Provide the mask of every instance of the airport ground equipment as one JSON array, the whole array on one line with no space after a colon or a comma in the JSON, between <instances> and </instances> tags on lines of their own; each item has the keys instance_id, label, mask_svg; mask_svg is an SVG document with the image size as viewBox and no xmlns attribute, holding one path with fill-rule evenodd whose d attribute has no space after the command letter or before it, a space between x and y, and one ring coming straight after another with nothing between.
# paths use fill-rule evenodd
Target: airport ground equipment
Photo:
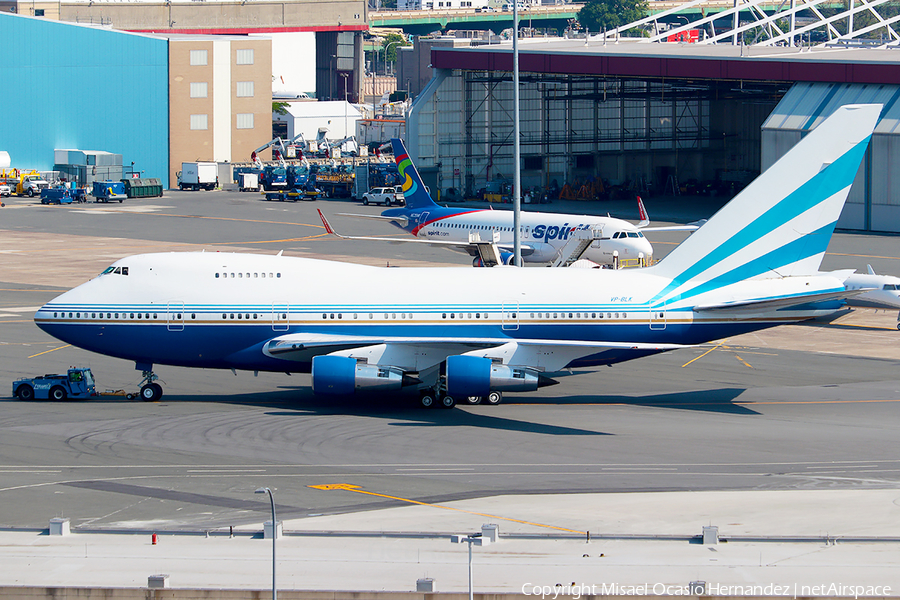
<instances>
[{"instance_id":1,"label":"airport ground equipment","mask_svg":"<svg viewBox=\"0 0 900 600\"><path fill-rule=\"evenodd\" d=\"M129 199L133 198L156 197L161 197L163 193L161 180L158 178L128 178L120 180L124 186L125 193Z\"/></svg>"},{"instance_id":2,"label":"airport ground equipment","mask_svg":"<svg viewBox=\"0 0 900 600\"><path fill-rule=\"evenodd\" d=\"M251 191L259 191L259 173L255 172L244 172L236 175L238 182L240 192Z\"/></svg>"},{"instance_id":3,"label":"airport ground equipment","mask_svg":"<svg viewBox=\"0 0 900 600\"><path fill-rule=\"evenodd\" d=\"M269 165L265 165L259 175L259 181L260 185L264 191L280 190L284 190L288 188L287 175L287 170L285 166Z\"/></svg>"},{"instance_id":4,"label":"airport ground equipment","mask_svg":"<svg viewBox=\"0 0 900 600\"><path fill-rule=\"evenodd\" d=\"M212 190L217 187L218 181L217 164L214 162L183 162L181 171L177 173L179 188L183 190L189 189L194 190L204 189L207 190Z\"/></svg>"},{"instance_id":5,"label":"airport ground equipment","mask_svg":"<svg viewBox=\"0 0 900 600\"><path fill-rule=\"evenodd\" d=\"M362 198L362 203L365 205L373 204L389 206L395 204L399 206L405 205L405 201L403 192L400 186L394 187L384 187L374 188L365 193Z\"/></svg>"},{"instance_id":6,"label":"airport ground equipment","mask_svg":"<svg viewBox=\"0 0 900 600\"><path fill-rule=\"evenodd\" d=\"M326 197L351 197L354 188L355 174L352 165L320 166L318 168L311 176L316 187L322 189Z\"/></svg>"},{"instance_id":7,"label":"airport ground equipment","mask_svg":"<svg viewBox=\"0 0 900 600\"><path fill-rule=\"evenodd\" d=\"M39 196L42 190L50 187L50 185L36 170L29 173L22 173L19 177L16 187L16 194L20 196L26 196L30 197Z\"/></svg>"},{"instance_id":8,"label":"airport ground equipment","mask_svg":"<svg viewBox=\"0 0 900 600\"><path fill-rule=\"evenodd\" d=\"M71 368L64 374L49 374L34 378L27 378L14 381L12 385L13 395L22 400L47 399L62 401L68 398L78 399L87 398L98 395L90 368Z\"/></svg>"},{"instance_id":9,"label":"airport ground equipment","mask_svg":"<svg viewBox=\"0 0 900 600\"><path fill-rule=\"evenodd\" d=\"M267 201L291 201L295 202L299 200L316 200L321 194L321 190L315 188L311 186L301 188L296 188L288 190L271 191L263 192Z\"/></svg>"},{"instance_id":10,"label":"airport ground equipment","mask_svg":"<svg viewBox=\"0 0 900 600\"><path fill-rule=\"evenodd\" d=\"M42 204L70 204L74 202L86 202L86 190L83 188L52 187L41 190L40 197Z\"/></svg>"},{"instance_id":11,"label":"airport ground equipment","mask_svg":"<svg viewBox=\"0 0 900 600\"><path fill-rule=\"evenodd\" d=\"M121 204L126 196L125 185L120 181L94 181L91 195L98 201L108 202L112 200L118 200Z\"/></svg>"}]
</instances>

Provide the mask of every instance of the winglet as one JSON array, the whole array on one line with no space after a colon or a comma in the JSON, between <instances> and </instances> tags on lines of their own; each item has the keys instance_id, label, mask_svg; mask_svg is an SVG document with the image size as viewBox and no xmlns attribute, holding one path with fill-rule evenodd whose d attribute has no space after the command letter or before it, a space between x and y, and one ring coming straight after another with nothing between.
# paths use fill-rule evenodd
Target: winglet
<instances>
[{"instance_id":1,"label":"winglet","mask_svg":"<svg viewBox=\"0 0 900 600\"><path fill-rule=\"evenodd\" d=\"M638 229L639 228L645 227L650 224L650 220L647 212L640 196L637 196L637 200L639 213L640 221L637 225Z\"/></svg>"},{"instance_id":2,"label":"winglet","mask_svg":"<svg viewBox=\"0 0 900 600\"><path fill-rule=\"evenodd\" d=\"M345 236L342 236L335 231L325 217L320 209L317 208L317 211L322 221L324 227L327 233L339 237L343 238Z\"/></svg>"},{"instance_id":3,"label":"winglet","mask_svg":"<svg viewBox=\"0 0 900 600\"><path fill-rule=\"evenodd\" d=\"M875 271L870 264L867 264L867 268L869 276L870 275L876 275L876 273Z\"/></svg>"}]
</instances>

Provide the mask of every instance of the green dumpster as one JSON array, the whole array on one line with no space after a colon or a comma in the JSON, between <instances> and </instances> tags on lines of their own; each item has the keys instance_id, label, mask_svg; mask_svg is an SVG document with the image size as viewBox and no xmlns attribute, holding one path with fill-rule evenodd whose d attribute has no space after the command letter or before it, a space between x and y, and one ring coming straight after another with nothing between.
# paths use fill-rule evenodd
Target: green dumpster
<instances>
[{"instance_id":1,"label":"green dumpster","mask_svg":"<svg viewBox=\"0 0 900 600\"><path fill-rule=\"evenodd\" d=\"M131 178L129 179L122 179L128 198L141 198L162 196L162 187L160 178Z\"/></svg>"}]
</instances>

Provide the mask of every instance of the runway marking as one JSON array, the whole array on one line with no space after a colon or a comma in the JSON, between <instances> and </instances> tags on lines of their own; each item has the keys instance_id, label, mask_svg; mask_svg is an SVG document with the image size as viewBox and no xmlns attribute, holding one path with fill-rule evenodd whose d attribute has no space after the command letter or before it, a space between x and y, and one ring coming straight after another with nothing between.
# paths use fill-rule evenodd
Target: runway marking
<instances>
[{"instance_id":1,"label":"runway marking","mask_svg":"<svg viewBox=\"0 0 900 600\"><path fill-rule=\"evenodd\" d=\"M43 355L52 352L62 349L67 348L72 346L68 344L63 346L35 354L27 357L28 359Z\"/></svg>"},{"instance_id":2,"label":"runway marking","mask_svg":"<svg viewBox=\"0 0 900 600\"><path fill-rule=\"evenodd\" d=\"M752 365L751 365L739 356L735 354L735 358L746 366L752 369L753 368Z\"/></svg>"},{"instance_id":3,"label":"runway marking","mask_svg":"<svg viewBox=\"0 0 900 600\"><path fill-rule=\"evenodd\" d=\"M417 467L419 468L413 467L415 468L397 468L398 471L474 471L474 467L437 467L433 468Z\"/></svg>"},{"instance_id":4,"label":"runway marking","mask_svg":"<svg viewBox=\"0 0 900 600\"><path fill-rule=\"evenodd\" d=\"M220 473L262 473L267 472L266 469L225 469L221 470L205 469L187 469L186 472L191 473L205 473L209 474Z\"/></svg>"},{"instance_id":5,"label":"runway marking","mask_svg":"<svg viewBox=\"0 0 900 600\"><path fill-rule=\"evenodd\" d=\"M727 339L722 341L717 345L711 348L706 352L701 355L694 358L683 365L682 364L682 368L687 366L691 364L691 363L704 357L715 350L723 346L727 341Z\"/></svg>"},{"instance_id":6,"label":"runway marking","mask_svg":"<svg viewBox=\"0 0 900 600\"><path fill-rule=\"evenodd\" d=\"M876 326L859 324L847 323L833 323L826 326L827 327L854 327L869 330L880 330L895 331L895 328L891 327Z\"/></svg>"},{"instance_id":7,"label":"runway marking","mask_svg":"<svg viewBox=\"0 0 900 600\"><path fill-rule=\"evenodd\" d=\"M587 532L533 522L477 512L449 506L434 504L372 492L360 489L360 486L349 484L324 484L322 485L310 485L309 488L324 490L339 490L348 491L395 500L412 504L425 506L466 513L479 516L545 528L574 533L585 534Z\"/></svg>"},{"instance_id":8,"label":"runway marking","mask_svg":"<svg viewBox=\"0 0 900 600\"><path fill-rule=\"evenodd\" d=\"M143 213L149 216L157 216L188 219L219 220L248 223L271 224L291 226L303 226L323 229L324 225L318 224L297 223L278 221L249 219L233 218L197 215L183 215L153 212L154 213ZM110 213L122 213L131 214L135 211L121 210L109 210Z\"/></svg>"},{"instance_id":9,"label":"runway marking","mask_svg":"<svg viewBox=\"0 0 900 600\"><path fill-rule=\"evenodd\" d=\"M897 260L898 257L887 256L869 255L860 254L840 253L826 253L826 255L835 256L855 257L868 258L886 259L893 260Z\"/></svg>"}]
</instances>

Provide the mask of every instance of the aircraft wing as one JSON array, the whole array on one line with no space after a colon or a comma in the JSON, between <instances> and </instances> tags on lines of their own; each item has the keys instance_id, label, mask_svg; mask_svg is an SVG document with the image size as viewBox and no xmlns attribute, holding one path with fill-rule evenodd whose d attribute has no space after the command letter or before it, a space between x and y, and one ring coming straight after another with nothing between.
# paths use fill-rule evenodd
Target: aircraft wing
<instances>
[{"instance_id":1,"label":"aircraft wing","mask_svg":"<svg viewBox=\"0 0 900 600\"><path fill-rule=\"evenodd\" d=\"M719 313L732 312L754 312L780 309L814 303L845 299L869 291L868 289L860 290L845 290L804 295L791 296L772 299L739 301L695 306L693 310L699 312L715 312Z\"/></svg>"},{"instance_id":2,"label":"aircraft wing","mask_svg":"<svg viewBox=\"0 0 900 600\"><path fill-rule=\"evenodd\" d=\"M469 354L494 358L508 364L533 366L548 371L559 371L574 360L607 350L618 351L662 352L691 346L680 344L657 344L634 342L591 342L563 340L459 337L405 336L354 336L293 333L271 339L263 348L264 353L271 357L291 361L307 361L319 355L357 350L359 354L365 354L366 349L380 348L379 355L405 356L411 365L415 361L421 366L422 357L427 355L428 366L442 362L448 356L458 354ZM368 364L378 364L377 360L370 360Z\"/></svg>"},{"instance_id":3,"label":"aircraft wing","mask_svg":"<svg viewBox=\"0 0 900 600\"><path fill-rule=\"evenodd\" d=\"M319 209L317 210L327 233L334 235L342 239L354 240L379 241L393 243L416 243L448 248L465 252L474 257L479 256L477 245L471 242L427 239L421 239L413 237L407 238L356 236L350 236L339 234L331 225ZM521 249L523 256L528 256L534 252L534 248L524 243ZM512 246L497 244L498 248L512 252ZM393 217L365 216L369 218L395 220ZM345 216L364 216L339 213Z\"/></svg>"},{"instance_id":4,"label":"aircraft wing","mask_svg":"<svg viewBox=\"0 0 900 600\"><path fill-rule=\"evenodd\" d=\"M368 215L345 213L337 213L338 215L351 217L385 221L399 223L404 227L408 222L408 218L404 216L392 216L372 215Z\"/></svg>"}]
</instances>

